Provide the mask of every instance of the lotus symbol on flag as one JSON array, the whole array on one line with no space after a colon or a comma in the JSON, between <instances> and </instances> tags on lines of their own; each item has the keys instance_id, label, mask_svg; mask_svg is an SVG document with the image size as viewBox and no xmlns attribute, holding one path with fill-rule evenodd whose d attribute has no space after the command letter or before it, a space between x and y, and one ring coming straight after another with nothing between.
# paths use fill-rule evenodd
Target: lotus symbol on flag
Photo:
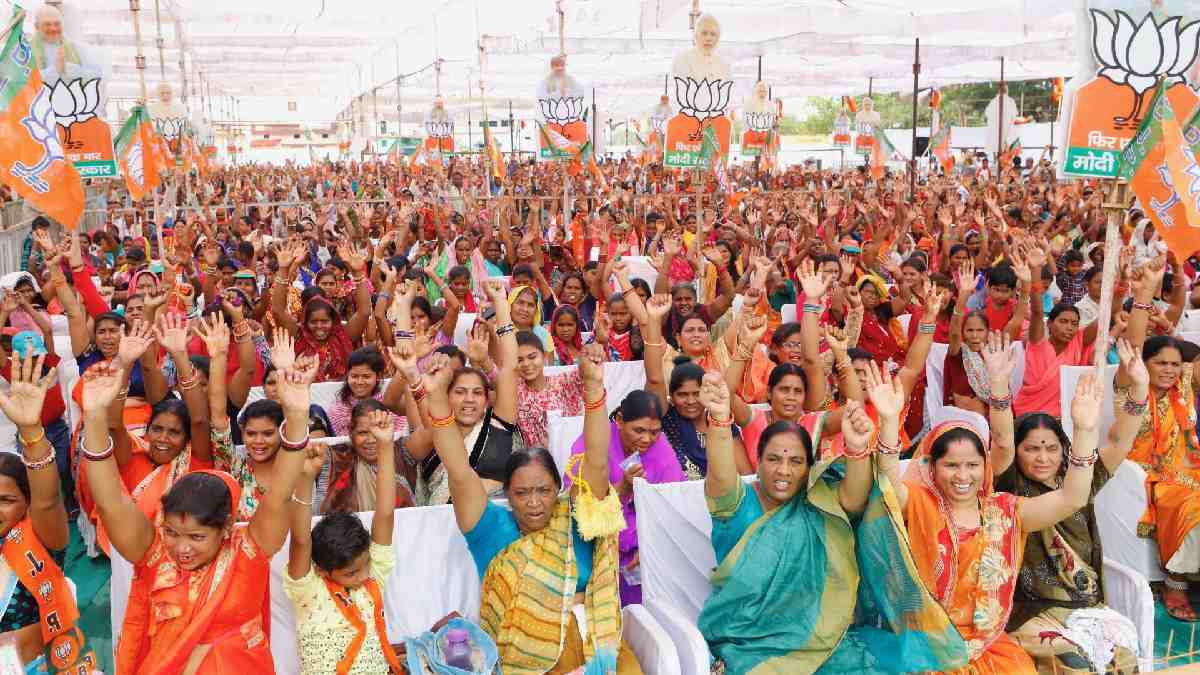
<instances>
[{"instance_id":1,"label":"lotus symbol on flag","mask_svg":"<svg viewBox=\"0 0 1200 675\"><path fill-rule=\"evenodd\" d=\"M675 76L676 98L681 114L692 117L700 121L723 116L729 101L733 82L716 79L711 80L705 78L698 82L691 77L683 78Z\"/></svg>"},{"instance_id":2,"label":"lotus symbol on flag","mask_svg":"<svg viewBox=\"0 0 1200 675\"><path fill-rule=\"evenodd\" d=\"M41 174L48 170L54 161L64 159L63 149L58 137L49 90L43 87L30 106L28 115L22 118L21 122L33 140L43 147L45 154L34 166L28 166L20 161L15 162L10 170L13 176L22 180L37 192L46 193L50 188L48 181L42 178Z\"/></svg>"},{"instance_id":3,"label":"lotus symbol on flag","mask_svg":"<svg viewBox=\"0 0 1200 675\"><path fill-rule=\"evenodd\" d=\"M70 139L71 127L76 124L82 124L96 117L96 112L100 103L99 78L86 81L78 78L69 83L59 78L53 85L44 82L44 86L49 93L51 104L57 124L65 129L68 143Z\"/></svg>"},{"instance_id":4,"label":"lotus symbol on flag","mask_svg":"<svg viewBox=\"0 0 1200 675\"><path fill-rule=\"evenodd\" d=\"M453 133L454 123L451 121L427 121L426 126L427 134L431 137L439 138L450 137Z\"/></svg>"},{"instance_id":5,"label":"lotus symbol on flag","mask_svg":"<svg viewBox=\"0 0 1200 675\"><path fill-rule=\"evenodd\" d=\"M155 123L160 134L169 142L174 142L179 138L185 128L186 122L185 118L175 117L155 118Z\"/></svg>"},{"instance_id":6,"label":"lotus symbol on flag","mask_svg":"<svg viewBox=\"0 0 1200 675\"><path fill-rule=\"evenodd\" d=\"M758 112L746 111L744 114L744 120L748 128L756 132L767 132L773 128L776 120L776 115L769 112Z\"/></svg>"},{"instance_id":7,"label":"lotus symbol on flag","mask_svg":"<svg viewBox=\"0 0 1200 675\"><path fill-rule=\"evenodd\" d=\"M130 148L125 161L125 169L133 182L140 186L144 186L144 175L143 146L141 142L135 142Z\"/></svg>"},{"instance_id":8,"label":"lotus symbol on flag","mask_svg":"<svg viewBox=\"0 0 1200 675\"><path fill-rule=\"evenodd\" d=\"M1200 21L1194 21L1181 28L1181 16L1172 16L1159 23L1149 11L1138 24L1124 11L1116 10L1112 15L1092 8L1094 56L1101 66L1098 75L1130 89L1134 96L1134 103L1129 115L1113 117L1118 126L1135 126L1139 123L1144 94L1154 86L1160 77L1166 77L1168 88L1175 84L1186 84L1186 72L1196 60L1200 37Z\"/></svg>"},{"instance_id":9,"label":"lotus symbol on flag","mask_svg":"<svg viewBox=\"0 0 1200 675\"><path fill-rule=\"evenodd\" d=\"M570 123L581 120L585 106L583 97L562 96L551 98L539 98L538 102L542 116L546 121L564 126Z\"/></svg>"}]
</instances>

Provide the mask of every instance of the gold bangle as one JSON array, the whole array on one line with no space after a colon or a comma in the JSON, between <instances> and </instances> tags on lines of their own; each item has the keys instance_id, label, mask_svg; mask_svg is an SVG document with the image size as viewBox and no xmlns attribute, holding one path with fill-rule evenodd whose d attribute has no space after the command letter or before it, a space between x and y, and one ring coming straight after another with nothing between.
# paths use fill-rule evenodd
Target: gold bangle
<instances>
[{"instance_id":1,"label":"gold bangle","mask_svg":"<svg viewBox=\"0 0 1200 675\"><path fill-rule=\"evenodd\" d=\"M35 438L31 440L26 439L25 437L18 432L18 436L24 446L28 448L46 439L46 432L44 427L42 427L39 435Z\"/></svg>"}]
</instances>

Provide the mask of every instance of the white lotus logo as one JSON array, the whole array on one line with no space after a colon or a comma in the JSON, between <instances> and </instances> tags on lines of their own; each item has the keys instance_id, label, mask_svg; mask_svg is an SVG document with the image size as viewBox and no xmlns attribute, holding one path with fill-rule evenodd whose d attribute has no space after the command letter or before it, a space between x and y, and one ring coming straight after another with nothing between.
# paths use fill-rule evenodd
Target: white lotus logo
<instances>
[{"instance_id":1,"label":"white lotus logo","mask_svg":"<svg viewBox=\"0 0 1200 675\"><path fill-rule=\"evenodd\" d=\"M449 137L453 134L454 124L452 121L430 121L425 123L427 134L431 137L440 138L445 137Z\"/></svg>"},{"instance_id":2,"label":"white lotus logo","mask_svg":"<svg viewBox=\"0 0 1200 675\"><path fill-rule=\"evenodd\" d=\"M701 121L723 116L729 101L733 82L716 79L710 80L706 77L699 82L690 77L684 78L675 76L676 100L680 108L680 113Z\"/></svg>"},{"instance_id":3,"label":"white lotus logo","mask_svg":"<svg viewBox=\"0 0 1200 675\"><path fill-rule=\"evenodd\" d=\"M1154 86L1160 77L1166 77L1168 87L1178 83L1186 83L1185 73L1196 59L1200 38L1200 21L1194 21L1180 28L1181 17L1175 16L1158 23L1149 11L1137 25L1125 11L1115 10L1115 17L1092 8L1093 32L1093 48L1095 57L1102 67L1098 75L1131 89L1134 95L1134 105L1129 115L1113 117L1118 126L1136 126L1140 121L1143 94Z\"/></svg>"},{"instance_id":4,"label":"white lotus logo","mask_svg":"<svg viewBox=\"0 0 1200 675\"><path fill-rule=\"evenodd\" d=\"M82 124L96 117L100 101L98 78L86 81L77 78L69 83L59 78L52 86L47 83L43 84L49 91L49 98L56 122L66 130L68 141L70 137L70 127L76 124Z\"/></svg>"},{"instance_id":5,"label":"white lotus logo","mask_svg":"<svg viewBox=\"0 0 1200 675\"><path fill-rule=\"evenodd\" d=\"M564 125L581 120L585 106L583 97L564 96L545 99L539 97L538 102L542 116L548 122Z\"/></svg>"},{"instance_id":6,"label":"white lotus logo","mask_svg":"<svg viewBox=\"0 0 1200 675\"><path fill-rule=\"evenodd\" d=\"M744 120L747 127L756 132L766 132L770 130L774 127L776 119L776 115L769 112L754 112L748 111L744 113Z\"/></svg>"},{"instance_id":7,"label":"white lotus logo","mask_svg":"<svg viewBox=\"0 0 1200 675\"><path fill-rule=\"evenodd\" d=\"M178 139L185 129L186 121L184 118L176 117L165 117L163 118L156 118L154 121L160 135L170 143Z\"/></svg>"},{"instance_id":8,"label":"white lotus logo","mask_svg":"<svg viewBox=\"0 0 1200 675\"><path fill-rule=\"evenodd\" d=\"M127 156L125 168L129 175L137 185L144 185L143 146L140 141L133 144L130 149Z\"/></svg>"},{"instance_id":9,"label":"white lotus logo","mask_svg":"<svg viewBox=\"0 0 1200 675\"><path fill-rule=\"evenodd\" d=\"M665 134L668 119L666 117L654 116L649 119L653 132L661 135Z\"/></svg>"}]
</instances>

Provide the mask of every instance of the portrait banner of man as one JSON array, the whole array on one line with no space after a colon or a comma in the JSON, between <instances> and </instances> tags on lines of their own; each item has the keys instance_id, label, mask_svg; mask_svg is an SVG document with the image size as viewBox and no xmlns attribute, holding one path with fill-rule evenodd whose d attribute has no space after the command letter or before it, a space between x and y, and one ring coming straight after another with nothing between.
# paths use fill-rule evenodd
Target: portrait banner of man
<instances>
[{"instance_id":1,"label":"portrait banner of man","mask_svg":"<svg viewBox=\"0 0 1200 675\"><path fill-rule=\"evenodd\" d=\"M429 153L436 153L451 154L455 151L454 136L454 122L449 113L445 110L444 101L441 96L435 96L433 104L425 119L426 138L424 144L425 150Z\"/></svg>"},{"instance_id":2,"label":"portrait banner of man","mask_svg":"<svg viewBox=\"0 0 1200 675\"><path fill-rule=\"evenodd\" d=\"M876 127L881 123L881 115L874 109L872 99L865 95L862 100L862 106L855 116L855 130L857 135L855 139L855 152L864 155L871 155L875 148L875 135Z\"/></svg>"},{"instance_id":3,"label":"portrait banner of man","mask_svg":"<svg viewBox=\"0 0 1200 675\"><path fill-rule=\"evenodd\" d=\"M773 133L778 120L778 107L775 101L769 100L769 87L764 81L756 82L753 96L746 104L742 114L745 128L741 142L741 155L747 157L755 157L774 150L779 144L778 133Z\"/></svg>"},{"instance_id":4,"label":"portrait banner of man","mask_svg":"<svg viewBox=\"0 0 1200 675\"><path fill-rule=\"evenodd\" d=\"M669 167L688 168L710 165L728 156L732 124L727 114L733 83L729 64L716 53L720 38L720 25L714 16L706 14L698 18L695 27L694 48L675 57L672 68L672 79L677 113L668 123L664 164Z\"/></svg>"},{"instance_id":5,"label":"portrait banner of man","mask_svg":"<svg viewBox=\"0 0 1200 675\"><path fill-rule=\"evenodd\" d=\"M181 167L183 160L181 149L184 136L191 131L188 111L182 103L175 98L173 87L165 82L160 82L156 90L157 98L146 107L155 129L165 142L170 153L167 161Z\"/></svg>"},{"instance_id":6,"label":"portrait banner of man","mask_svg":"<svg viewBox=\"0 0 1200 675\"><path fill-rule=\"evenodd\" d=\"M589 132L586 115L585 86L566 72L566 55L559 55L550 60L550 73L539 83L536 92L537 103L542 121L539 136L539 159L569 159L575 154L570 151L582 147L588 140Z\"/></svg>"},{"instance_id":7,"label":"portrait banner of man","mask_svg":"<svg viewBox=\"0 0 1200 675\"><path fill-rule=\"evenodd\" d=\"M33 57L42 77L43 86L47 88L57 127L57 131L65 156L84 178L112 178L118 175L111 129L104 118L106 99L106 75L110 59L100 50L70 38L66 33L63 13L52 5L42 5L33 16L33 32L29 40Z\"/></svg>"}]
</instances>

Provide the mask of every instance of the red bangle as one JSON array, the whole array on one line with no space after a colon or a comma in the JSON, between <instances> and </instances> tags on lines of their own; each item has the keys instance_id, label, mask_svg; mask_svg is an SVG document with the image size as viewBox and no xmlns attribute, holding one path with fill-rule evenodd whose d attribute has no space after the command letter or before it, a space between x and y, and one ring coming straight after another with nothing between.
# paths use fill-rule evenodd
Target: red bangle
<instances>
[{"instance_id":1,"label":"red bangle","mask_svg":"<svg viewBox=\"0 0 1200 675\"><path fill-rule=\"evenodd\" d=\"M726 428L731 427L733 421L732 414L725 420L719 420L710 413L707 413L707 418L709 426L721 428Z\"/></svg>"},{"instance_id":2,"label":"red bangle","mask_svg":"<svg viewBox=\"0 0 1200 675\"><path fill-rule=\"evenodd\" d=\"M606 392L594 402L587 402L585 399L584 405L585 411L593 411L601 409L606 406Z\"/></svg>"}]
</instances>

